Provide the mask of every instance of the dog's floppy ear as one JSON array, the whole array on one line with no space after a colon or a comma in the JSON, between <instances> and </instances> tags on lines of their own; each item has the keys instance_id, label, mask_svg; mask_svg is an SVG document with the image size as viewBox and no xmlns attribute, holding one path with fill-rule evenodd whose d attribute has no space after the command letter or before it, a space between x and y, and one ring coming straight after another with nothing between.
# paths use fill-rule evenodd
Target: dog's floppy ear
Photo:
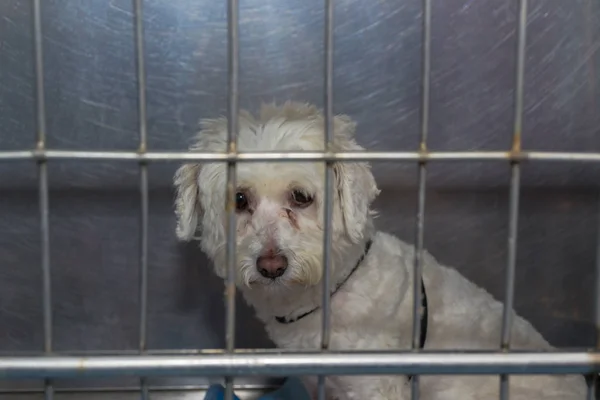
<instances>
[{"instance_id":1,"label":"dog's floppy ear","mask_svg":"<svg viewBox=\"0 0 600 400\"><path fill-rule=\"evenodd\" d=\"M174 183L176 191L175 208L175 212L177 220L176 234L178 238L183 241L188 241L194 238L199 225L199 221L202 211L202 207L200 203L198 179L201 167L200 164L187 164L180 167L176 172L174 176Z\"/></svg>"},{"instance_id":2,"label":"dog's floppy ear","mask_svg":"<svg viewBox=\"0 0 600 400\"><path fill-rule=\"evenodd\" d=\"M336 188L338 192L340 209L347 234L353 242L358 243L362 238L364 229L371 211L369 207L380 191L377 187L375 180L368 163L364 162L336 162L333 166ZM347 116L336 116L334 121L335 141L335 151L358 151L365 149L357 144L353 138L356 124Z\"/></svg>"},{"instance_id":3,"label":"dog's floppy ear","mask_svg":"<svg viewBox=\"0 0 600 400\"><path fill-rule=\"evenodd\" d=\"M200 219L204 211L200 199L199 177L202 167L200 163L185 164L178 168L174 176L174 185L176 190L175 211L177 221L176 234L179 240L185 241L189 241L194 238L201 222ZM196 136L192 139L192 143L189 148L190 151L223 151L226 147L226 141L227 119L223 117L213 119L204 119L200 120L200 130ZM244 111L240 111L240 121L244 122L246 118L250 118L248 113Z\"/></svg>"}]
</instances>

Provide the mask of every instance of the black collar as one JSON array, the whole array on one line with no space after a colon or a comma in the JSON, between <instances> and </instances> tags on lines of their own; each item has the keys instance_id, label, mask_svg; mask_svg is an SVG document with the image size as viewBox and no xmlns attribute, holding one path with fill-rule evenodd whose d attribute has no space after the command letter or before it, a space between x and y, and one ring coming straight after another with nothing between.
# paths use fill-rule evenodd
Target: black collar
<instances>
[{"instance_id":1,"label":"black collar","mask_svg":"<svg viewBox=\"0 0 600 400\"><path fill-rule=\"evenodd\" d=\"M372 244L372 240L368 240L365 246L365 250L359 259L354 267L346 277L336 285L336 287L332 293L331 292L331 297L345 284L358 268L361 264L370 249ZM297 321L309 315L318 310L320 307L319 305L311 310L300 315L294 318L288 319L287 317L277 316L275 317L276 321L282 324L289 324Z\"/></svg>"}]
</instances>

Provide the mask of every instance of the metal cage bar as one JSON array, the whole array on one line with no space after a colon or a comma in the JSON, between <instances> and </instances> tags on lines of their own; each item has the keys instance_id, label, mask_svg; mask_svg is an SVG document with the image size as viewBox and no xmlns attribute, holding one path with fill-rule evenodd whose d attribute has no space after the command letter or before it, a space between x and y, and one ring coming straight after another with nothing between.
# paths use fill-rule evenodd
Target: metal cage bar
<instances>
[{"instance_id":1,"label":"metal cage bar","mask_svg":"<svg viewBox=\"0 0 600 400\"><path fill-rule=\"evenodd\" d=\"M139 296L139 351L142 355L147 350L148 279L148 252L149 206L148 167L146 161L140 161L139 169L140 207L140 242L139 255L140 259ZM143 0L133 0L135 35L136 65L137 69L138 109L139 153L144 154L147 149L147 118L145 53L143 15ZM140 378L140 395L142 400L149 400L149 389L145 377Z\"/></svg>"},{"instance_id":2,"label":"metal cage bar","mask_svg":"<svg viewBox=\"0 0 600 400\"><path fill-rule=\"evenodd\" d=\"M38 160L39 188L40 229L41 241L41 255L43 310L44 352L49 355L52 351L53 344L52 331L53 327L52 318L51 268L50 255L49 210L49 198L48 173L46 160ZM46 148L46 111L44 81L44 66L41 0L32 0L33 14L33 28L35 71L35 98L37 131L36 138L36 149L43 152ZM45 400L53 400L53 385L48 379L44 381L44 392Z\"/></svg>"},{"instance_id":3,"label":"metal cage bar","mask_svg":"<svg viewBox=\"0 0 600 400\"><path fill-rule=\"evenodd\" d=\"M424 226L426 195L427 161L419 161L418 166L418 184L417 207L415 230L415 240L413 282L413 320L412 347L413 351L419 351L421 330L421 319L424 312L421 295L424 242ZM421 125L419 148L421 152L427 152L427 139L429 132L430 85L431 65L431 17L432 9L431 0L422 0L422 84ZM413 375L411 381L411 399L419 400L419 375Z\"/></svg>"},{"instance_id":4,"label":"metal cage bar","mask_svg":"<svg viewBox=\"0 0 600 400\"><path fill-rule=\"evenodd\" d=\"M385 352L322 352L287 354L272 352L246 354L242 353L209 354L193 356L148 356L144 355L80 357L57 356L37 357L0 357L0 379L75 378L133 376L252 376L265 375L274 376L331 375L392 375L396 374L493 375L504 373L529 375L534 374L590 374L596 372L600 366L600 354L595 352Z\"/></svg>"},{"instance_id":5,"label":"metal cage bar","mask_svg":"<svg viewBox=\"0 0 600 400\"><path fill-rule=\"evenodd\" d=\"M596 218L598 218L597 231L596 269L595 292L595 301L594 308L595 314L594 318L596 331L595 346L596 352L600 353L600 212ZM588 381L588 387L587 400L594 400L596 394L600 392L600 378L597 372L590 375ZM598 210L600 211L600 200L598 203Z\"/></svg>"},{"instance_id":6,"label":"metal cage bar","mask_svg":"<svg viewBox=\"0 0 600 400\"><path fill-rule=\"evenodd\" d=\"M284 356L309 355L317 353L315 349L254 348L236 348L233 353L227 351L223 348L213 348L209 349L147 349L144 353L142 358L153 356L170 358L175 357L190 357L223 356L232 355L236 357L240 355L273 355ZM99 357L122 357L134 359L140 356L139 350L91 350L87 351L53 351L52 356L60 357L92 359ZM596 354L596 349L579 348L563 349L553 351L543 350L516 350L504 351L500 350L490 351L464 350L457 349L453 353L462 354L532 354L536 355L541 354ZM16 352L0 352L0 359L40 358L49 356L44 352L35 352L20 351ZM403 356L407 354L426 354L430 355L445 354L453 352L452 350L426 350L418 353L411 350L394 351L384 350L375 350L373 354L391 354ZM334 350L330 349L328 354L341 354L345 356L361 355L367 353L371 354L369 350L354 349L342 350Z\"/></svg>"},{"instance_id":7,"label":"metal cage bar","mask_svg":"<svg viewBox=\"0 0 600 400\"><path fill-rule=\"evenodd\" d=\"M236 243L236 159L231 159L227 165L227 191L226 195L227 213L227 219L226 232L227 236L226 259L227 272L226 283L226 313L225 344L227 353L233 353L235 349L235 297L236 289L235 285ZM228 146L227 150L229 154L237 155L237 138L239 127L239 7L238 0L228 0L227 16L228 46L228 84L229 88L228 99ZM233 379L229 376L225 376L226 389L225 394L225 400L233 400Z\"/></svg>"},{"instance_id":8,"label":"metal cage bar","mask_svg":"<svg viewBox=\"0 0 600 400\"><path fill-rule=\"evenodd\" d=\"M323 216L324 220L323 255L322 303L322 325L321 352L329 350L330 336L330 289L331 267L331 241L333 197L333 168L332 161L325 161L324 198ZM325 0L324 43L324 91L323 95L324 105L324 153L331 152L332 145L334 124L333 105L333 73L334 69L333 52L334 41L333 37L334 27L334 0ZM326 400L326 394L325 375L318 375L317 400Z\"/></svg>"},{"instance_id":9,"label":"metal cage bar","mask_svg":"<svg viewBox=\"0 0 600 400\"><path fill-rule=\"evenodd\" d=\"M511 162L511 173L509 203L509 222L507 244L507 262L505 284L505 295L502 318L501 349L505 351L509 350L510 346L513 315L514 294L518 229L521 167L518 159ZM523 119L524 95L524 83L526 52L527 17L528 5L527 0L520 0L517 31L516 83L515 92L514 123L512 141L512 152L521 152L521 142ZM500 374L500 400L509 400L509 374Z\"/></svg>"},{"instance_id":10,"label":"metal cage bar","mask_svg":"<svg viewBox=\"0 0 600 400\"><path fill-rule=\"evenodd\" d=\"M108 385L104 386L91 386L82 388L78 387L59 387L55 388L55 393L60 394L98 394L102 395L118 393L128 393L139 392L139 386L131 385L125 385L121 386L117 385ZM185 393L184 395L191 392L205 392L210 388L210 384L181 385L149 385L149 391L158 393L173 392L180 394ZM274 390L278 388L278 384L263 383L261 384L240 384L236 385L236 390L259 390L272 389ZM42 391L38 388L34 387L30 388L0 389L0 396L3 394L14 394L19 395L36 394Z\"/></svg>"},{"instance_id":11,"label":"metal cage bar","mask_svg":"<svg viewBox=\"0 0 600 400\"><path fill-rule=\"evenodd\" d=\"M429 152L413 151L389 151L313 152L304 151L296 152L238 152L234 154L226 152L188 152L184 151L168 152L157 151L144 153L129 151L92 151L46 150L36 149L32 150L0 151L0 162L20 161L29 160L35 161L54 160L101 161L164 162L244 162L266 162L270 161L289 162L325 161L348 162L366 161L375 162L393 161L398 162L465 162L474 161L507 162L520 161L571 162L600 163L600 152L556 152L534 151L434 151Z\"/></svg>"}]
</instances>

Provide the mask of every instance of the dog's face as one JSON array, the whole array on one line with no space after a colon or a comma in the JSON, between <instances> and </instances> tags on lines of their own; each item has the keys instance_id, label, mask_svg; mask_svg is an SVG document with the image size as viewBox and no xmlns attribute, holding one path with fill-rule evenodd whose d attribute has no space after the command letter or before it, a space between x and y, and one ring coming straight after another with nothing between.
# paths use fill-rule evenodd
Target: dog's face
<instances>
[{"instance_id":1,"label":"dog's face","mask_svg":"<svg viewBox=\"0 0 600 400\"><path fill-rule=\"evenodd\" d=\"M319 284L322 275L324 187L325 163L311 162L237 163L235 204L237 249L236 282L241 285L266 287ZM176 212L178 218L177 235L181 240L191 240L199 230L203 251L214 261L216 272L220 277L226 277L226 166L222 163L190 164L180 167L174 177L177 191ZM239 151L323 151L323 118L314 107L296 103L287 103L280 107L272 106L263 107L259 121L245 112L240 115ZM365 163L337 163L333 165L334 173L332 223L332 250L335 256L354 244L360 244L370 213L370 204L379 192L369 168ZM225 119L203 121L203 128L192 150L199 151L222 151L226 149L227 123ZM347 117L337 117L334 121L334 150L350 151L363 149L353 141L354 125Z\"/></svg>"}]
</instances>

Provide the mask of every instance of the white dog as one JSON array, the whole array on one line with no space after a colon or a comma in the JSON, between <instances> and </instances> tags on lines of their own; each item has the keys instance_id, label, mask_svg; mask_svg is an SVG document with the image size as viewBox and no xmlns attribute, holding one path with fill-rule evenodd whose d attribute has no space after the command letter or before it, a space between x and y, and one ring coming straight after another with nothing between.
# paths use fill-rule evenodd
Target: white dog
<instances>
[{"instance_id":1,"label":"white dog","mask_svg":"<svg viewBox=\"0 0 600 400\"><path fill-rule=\"evenodd\" d=\"M324 166L322 162L238 163L236 200L237 216L237 285L278 347L297 349L319 349L321 328ZM379 192L367 163L334 163L334 204L332 214L331 315L331 348L338 350L361 349L410 349L412 334L412 311L413 247L374 228L371 204ZM489 294L464 278L454 269L440 265L431 255L425 254L423 269L424 293L427 299L426 331L423 344L426 349L472 349L497 350L500 342L502 305ZM200 239L202 250L213 260L218 277L225 278L226 210L226 167L223 163L185 164L175 174L177 227L177 237L182 240ZM240 112L238 146L240 151L322 151L324 147L324 123L322 114L312 105L289 102L280 106L264 105L257 119L246 112ZM396 400L410 397L410 383L406 376L379 376L351 377L327 377L328 398L366 400ZM499 376L421 376L421 400L467 400L498 399ZM510 400L559 399L584 400L587 386L582 376L510 376ZM202 129L191 151L222 151L226 149L227 119L202 121ZM549 345L530 323L514 314L511 347L515 349L551 349ZM355 123L347 116L335 116L333 151L363 150L354 140ZM306 378L307 388L315 394L315 380Z\"/></svg>"}]
</instances>

